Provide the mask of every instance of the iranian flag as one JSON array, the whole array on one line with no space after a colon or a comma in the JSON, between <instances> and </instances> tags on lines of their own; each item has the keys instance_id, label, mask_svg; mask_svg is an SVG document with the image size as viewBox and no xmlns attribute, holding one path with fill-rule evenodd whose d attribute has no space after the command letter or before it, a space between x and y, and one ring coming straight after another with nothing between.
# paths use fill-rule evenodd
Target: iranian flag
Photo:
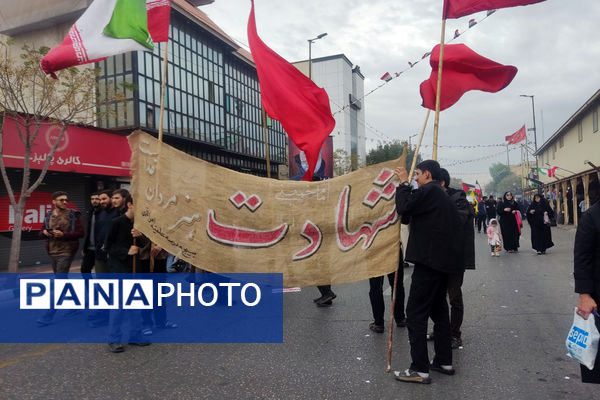
<instances>
[{"instance_id":1,"label":"iranian flag","mask_svg":"<svg viewBox=\"0 0 600 400\"><path fill-rule=\"evenodd\" d=\"M54 48L42 59L41 66L44 71L56 79L55 72L70 67L100 61L107 57L132 51L145 50L154 50L153 42L168 40L168 30L170 11L170 0L95 0L70 29L64 41L58 46ZM154 40L150 32L156 36Z\"/></svg>"},{"instance_id":2,"label":"iranian flag","mask_svg":"<svg viewBox=\"0 0 600 400\"><path fill-rule=\"evenodd\" d=\"M555 166L553 167L548 169L544 168L537 168L538 172L550 178L552 177L556 178L556 169L559 167Z\"/></svg>"}]
</instances>

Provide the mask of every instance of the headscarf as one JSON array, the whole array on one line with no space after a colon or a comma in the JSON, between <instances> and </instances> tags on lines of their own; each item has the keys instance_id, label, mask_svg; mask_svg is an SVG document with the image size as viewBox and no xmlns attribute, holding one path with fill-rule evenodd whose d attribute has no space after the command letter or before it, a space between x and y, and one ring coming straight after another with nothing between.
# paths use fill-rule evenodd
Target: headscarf
<instances>
[{"instance_id":1,"label":"headscarf","mask_svg":"<svg viewBox=\"0 0 600 400\"><path fill-rule=\"evenodd\" d=\"M503 198L503 203L512 204L514 201L515 203L514 194L510 191L508 191L504 193ZM512 197L510 201L506 198L507 194L511 194L511 198Z\"/></svg>"}]
</instances>

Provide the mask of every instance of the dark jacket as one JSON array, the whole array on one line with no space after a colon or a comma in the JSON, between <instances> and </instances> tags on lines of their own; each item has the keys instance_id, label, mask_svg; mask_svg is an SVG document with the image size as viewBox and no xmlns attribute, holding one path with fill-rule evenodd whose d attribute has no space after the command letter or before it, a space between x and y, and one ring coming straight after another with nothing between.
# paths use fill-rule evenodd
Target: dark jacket
<instances>
[{"instance_id":1,"label":"dark jacket","mask_svg":"<svg viewBox=\"0 0 600 400\"><path fill-rule=\"evenodd\" d=\"M133 243L133 238L130 231L133 229L133 220L129 219L126 215L121 215L113 220L109 231L106 237L104 247L106 252L111 259L113 258L124 262L128 257L128 252Z\"/></svg>"},{"instance_id":2,"label":"dark jacket","mask_svg":"<svg viewBox=\"0 0 600 400\"><path fill-rule=\"evenodd\" d=\"M426 184L413 191L409 186L399 185L396 191L396 205L398 214L402 216L402 221L406 221L406 217L410 218L410 232L406 252L406 260L418 264L422 264L433 269L446 273L460 272L464 267L459 267L456 262L456 252L453 245L453 231L459 223L456 207L442 188L439 183L434 181Z\"/></svg>"},{"instance_id":3,"label":"dark jacket","mask_svg":"<svg viewBox=\"0 0 600 400\"><path fill-rule=\"evenodd\" d=\"M118 211L112 208L108 210L102 209L97 216L95 227L95 246L96 258L100 260L107 261L107 256L106 252L104 249L104 245L106 237L111 227L112 220L118 216Z\"/></svg>"},{"instance_id":4,"label":"dark jacket","mask_svg":"<svg viewBox=\"0 0 600 400\"><path fill-rule=\"evenodd\" d=\"M496 217L496 201L492 199L488 199L486 203L485 204L487 216L491 219Z\"/></svg>"},{"instance_id":5,"label":"dark jacket","mask_svg":"<svg viewBox=\"0 0 600 400\"><path fill-rule=\"evenodd\" d=\"M473 207L469 204L464 191L455 189L448 187L447 193L451 200L456 206L458 214L458 224L456 228L456 245L463 249L457 258L457 262L465 269L475 269L474 220L474 212ZM479 209L485 209L483 202Z\"/></svg>"},{"instance_id":6,"label":"dark jacket","mask_svg":"<svg viewBox=\"0 0 600 400\"><path fill-rule=\"evenodd\" d=\"M96 218L96 222L97 224L97 219L100 212L100 209L92 209L87 212L87 226L83 247L83 251L84 255L88 250L88 246L89 248L91 238L92 222L92 218L94 217ZM95 247L95 242L94 245Z\"/></svg>"},{"instance_id":7,"label":"dark jacket","mask_svg":"<svg viewBox=\"0 0 600 400\"><path fill-rule=\"evenodd\" d=\"M598 202L581 215L578 226L575 238L574 251L574 269L575 293L589 293L595 301L600 305L600 202Z\"/></svg>"},{"instance_id":8,"label":"dark jacket","mask_svg":"<svg viewBox=\"0 0 600 400\"><path fill-rule=\"evenodd\" d=\"M40 237L47 239L46 244L46 250L49 251L49 240L53 240L68 241L69 243L71 255L75 255L79 247L79 239L84 236L84 230L82 222L81 214L78 210L69 209L69 229L67 232L63 232L63 236L60 238L53 238L51 239L43 235L43 230L50 230L50 219L51 215L54 210L51 210L46 213L42 230L40 232Z\"/></svg>"}]
</instances>

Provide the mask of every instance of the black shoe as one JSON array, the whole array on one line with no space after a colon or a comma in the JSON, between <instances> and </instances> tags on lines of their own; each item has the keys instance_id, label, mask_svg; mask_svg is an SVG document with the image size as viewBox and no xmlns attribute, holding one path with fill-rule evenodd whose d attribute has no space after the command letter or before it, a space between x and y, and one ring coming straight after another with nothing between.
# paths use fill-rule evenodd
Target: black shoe
<instances>
[{"instance_id":1,"label":"black shoe","mask_svg":"<svg viewBox=\"0 0 600 400\"><path fill-rule=\"evenodd\" d=\"M332 305L332 301L331 300L329 301L318 303L317 302L317 307L328 307Z\"/></svg>"},{"instance_id":2,"label":"black shoe","mask_svg":"<svg viewBox=\"0 0 600 400\"><path fill-rule=\"evenodd\" d=\"M109 348L109 351L113 353L119 353L124 351L124 347L119 343L110 343L108 344Z\"/></svg>"},{"instance_id":3,"label":"black shoe","mask_svg":"<svg viewBox=\"0 0 600 400\"><path fill-rule=\"evenodd\" d=\"M384 331L384 325L378 325L374 322L373 322L369 324L369 329L374 332L379 333L383 333Z\"/></svg>"},{"instance_id":4,"label":"black shoe","mask_svg":"<svg viewBox=\"0 0 600 400\"><path fill-rule=\"evenodd\" d=\"M451 365L449 366L443 366L433 361L432 361L430 365L430 370L432 370L443 374L450 375L454 375L456 371L455 370Z\"/></svg>"},{"instance_id":5,"label":"black shoe","mask_svg":"<svg viewBox=\"0 0 600 400\"><path fill-rule=\"evenodd\" d=\"M452 337L451 340L451 348L453 349L457 349L463 345L462 339L459 337Z\"/></svg>"},{"instance_id":6,"label":"black shoe","mask_svg":"<svg viewBox=\"0 0 600 400\"><path fill-rule=\"evenodd\" d=\"M313 302L317 303L322 300L325 296L326 295L323 295L317 298L313 299Z\"/></svg>"},{"instance_id":7,"label":"black shoe","mask_svg":"<svg viewBox=\"0 0 600 400\"><path fill-rule=\"evenodd\" d=\"M425 374L425 377L417 372L410 369L403 371L394 371L395 379L403 382L407 382L425 384L431 384L431 379L428 375L430 374Z\"/></svg>"},{"instance_id":8,"label":"black shoe","mask_svg":"<svg viewBox=\"0 0 600 400\"><path fill-rule=\"evenodd\" d=\"M141 347L148 346L152 343L146 342L135 342L133 343L129 343L129 345L137 346Z\"/></svg>"},{"instance_id":9,"label":"black shoe","mask_svg":"<svg viewBox=\"0 0 600 400\"><path fill-rule=\"evenodd\" d=\"M325 303L331 303L331 301L337 297L334 292L330 292L326 294L320 299L316 302L318 306Z\"/></svg>"},{"instance_id":10,"label":"black shoe","mask_svg":"<svg viewBox=\"0 0 600 400\"><path fill-rule=\"evenodd\" d=\"M36 324L40 327L44 327L49 325L53 322L52 321L51 319L47 319L43 317L36 320Z\"/></svg>"},{"instance_id":11,"label":"black shoe","mask_svg":"<svg viewBox=\"0 0 600 400\"><path fill-rule=\"evenodd\" d=\"M401 327L402 328L407 326L407 322L406 318L404 318L398 321L396 321L396 325L397 327Z\"/></svg>"}]
</instances>

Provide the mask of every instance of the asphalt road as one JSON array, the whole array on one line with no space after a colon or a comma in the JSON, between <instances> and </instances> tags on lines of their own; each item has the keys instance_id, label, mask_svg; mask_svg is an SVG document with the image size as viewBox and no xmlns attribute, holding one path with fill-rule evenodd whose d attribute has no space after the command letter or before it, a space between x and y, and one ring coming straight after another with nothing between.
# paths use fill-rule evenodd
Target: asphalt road
<instances>
[{"instance_id":1,"label":"asphalt road","mask_svg":"<svg viewBox=\"0 0 600 400\"><path fill-rule=\"evenodd\" d=\"M385 373L387 341L387 322L385 334L376 334L367 329L371 318L367 281L333 287L338 296L331 308L316 308L311 300L318 294L316 288L305 288L299 293L287 293L284 297L284 344L157 344L147 347L127 347L123 354L111 354L103 344L0 344L0 399L519 399L600 399L600 385L581 384L578 364L567 357L564 343L578 298L573 292L572 265L574 229L553 228L555 246L546 256L537 256L530 250L529 231L525 230L521 242L521 253L490 258L485 235L476 235L477 267L476 271L467 271L463 288L466 308L463 329L464 347L454 351L456 376L448 376L432 373L433 383L429 386L396 382L391 374ZM410 361L406 329L394 330L393 369L406 369ZM409 286L411 269L406 269L405 288Z\"/></svg>"}]
</instances>

